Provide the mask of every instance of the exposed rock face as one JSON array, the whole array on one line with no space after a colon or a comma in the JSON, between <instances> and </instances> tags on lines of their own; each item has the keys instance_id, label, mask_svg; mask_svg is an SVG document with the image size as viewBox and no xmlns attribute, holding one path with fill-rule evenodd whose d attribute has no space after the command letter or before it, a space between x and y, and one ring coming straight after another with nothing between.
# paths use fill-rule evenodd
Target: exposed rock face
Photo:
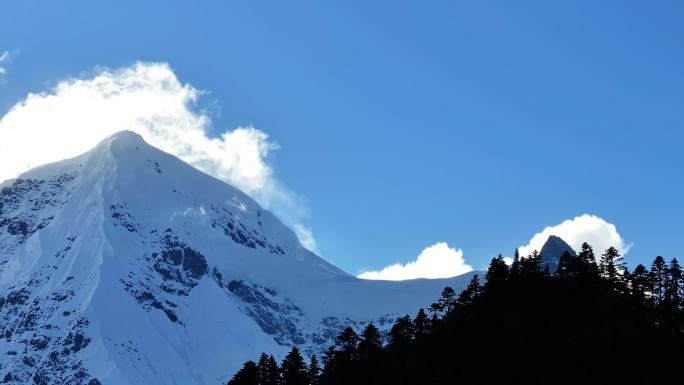
<instances>
[{"instance_id":1,"label":"exposed rock face","mask_svg":"<svg viewBox=\"0 0 684 385\"><path fill-rule=\"evenodd\" d=\"M540 252L541 268L544 269L548 267L549 271L552 273L557 270L560 256L566 251L573 256L576 256L576 252L564 240L557 236L551 235L545 243Z\"/></svg>"}]
</instances>

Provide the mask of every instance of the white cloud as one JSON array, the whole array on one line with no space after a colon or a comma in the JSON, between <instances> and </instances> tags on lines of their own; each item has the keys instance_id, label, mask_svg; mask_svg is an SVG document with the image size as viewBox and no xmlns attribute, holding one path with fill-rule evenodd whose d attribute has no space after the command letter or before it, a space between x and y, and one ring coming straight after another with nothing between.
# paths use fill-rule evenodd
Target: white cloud
<instances>
[{"instance_id":1,"label":"white cloud","mask_svg":"<svg viewBox=\"0 0 684 385\"><path fill-rule=\"evenodd\" d=\"M597 257L610 246L615 246L623 256L629 251L631 244L627 244L614 225L596 216L585 214L572 219L567 220L557 225L548 227L533 236L527 245L520 246L519 251L521 256L529 255L533 250L540 250L550 235L555 235L560 237L576 250L581 248L582 243L587 242L593 247ZM390 280L402 280L420 278L446 278L462 274L473 270L471 266L465 263L462 250L449 247L446 243L441 242L427 248L419 255L415 261L404 264L396 263L388 266L378 271L371 271L362 273L357 277L365 279ZM503 257L509 266L512 262L512 257Z\"/></svg>"},{"instance_id":2,"label":"white cloud","mask_svg":"<svg viewBox=\"0 0 684 385\"><path fill-rule=\"evenodd\" d=\"M608 247L613 246L619 250L622 255L626 254L631 246L631 244L627 244L617 230L615 225L607 222L601 218L593 215L585 214L565 221L557 225L547 227L541 232L534 235L526 246L519 246L519 252L521 256L526 256L535 250L540 251L543 245L550 235L555 235L561 238L572 247L576 251L580 250L582 243L586 242L592 246L597 257L605 251Z\"/></svg>"},{"instance_id":3,"label":"white cloud","mask_svg":"<svg viewBox=\"0 0 684 385\"><path fill-rule=\"evenodd\" d=\"M302 245L309 250L318 253L317 243L314 237L311 229L301 224L298 223L293 225L293 229L297 235Z\"/></svg>"},{"instance_id":4,"label":"white cloud","mask_svg":"<svg viewBox=\"0 0 684 385\"><path fill-rule=\"evenodd\" d=\"M9 61L10 57L10 55L8 51L5 51L1 54L0 55L0 78L7 73L7 71L6 67L2 66L1 65L6 62Z\"/></svg>"},{"instance_id":5,"label":"white cloud","mask_svg":"<svg viewBox=\"0 0 684 385\"><path fill-rule=\"evenodd\" d=\"M275 212L288 225L306 229L301 223L308 213L294 194L275 178L268 160L269 154L277 148L265 132L252 127L240 127L216 137L210 135L211 119L207 112L197 109L198 98L204 93L189 84L182 84L167 63L139 63L116 70L100 69L89 77L68 79L59 83L50 91L29 95L0 118L0 180L10 179L35 166L75 156L90 149L107 136L124 129L138 132L151 144L184 160L199 169L239 188L256 199L259 203ZM300 231L309 247L315 244L310 232ZM9 53L5 52L0 57L0 62L9 59Z\"/></svg>"},{"instance_id":6,"label":"white cloud","mask_svg":"<svg viewBox=\"0 0 684 385\"><path fill-rule=\"evenodd\" d=\"M447 278L463 274L473 270L471 266L465 263L462 250L449 247L446 242L439 242L423 250L416 260L405 264L397 263L388 266L379 271L371 271L362 273L358 277L363 279L380 280L392 280L396 281L403 280L421 278Z\"/></svg>"}]
</instances>

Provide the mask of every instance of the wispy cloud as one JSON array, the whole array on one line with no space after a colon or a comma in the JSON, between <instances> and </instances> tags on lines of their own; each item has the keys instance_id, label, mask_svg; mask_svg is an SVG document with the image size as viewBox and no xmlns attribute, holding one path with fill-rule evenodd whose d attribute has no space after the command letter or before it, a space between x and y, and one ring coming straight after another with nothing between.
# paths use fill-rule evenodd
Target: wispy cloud
<instances>
[{"instance_id":1,"label":"wispy cloud","mask_svg":"<svg viewBox=\"0 0 684 385\"><path fill-rule=\"evenodd\" d=\"M462 250L449 247L446 242L439 242L423 250L419 256L413 261L404 264L400 263L396 263L388 266L378 271L370 271L362 273L358 277L363 279L380 280L404 280L420 278L446 278L460 275L473 270L473 268L465 262Z\"/></svg>"},{"instance_id":2,"label":"wispy cloud","mask_svg":"<svg viewBox=\"0 0 684 385\"><path fill-rule=\"evenodd\" d=\"M0 120L0 180L11 178L35 166L74 156L88 150L105 137L123 129L137 131L151 144L182 159L201 170L237 187L253 197L263 206L272 210L287 224L294 228L306 246L316 248L310 229L303 224L307 211L298 197L276 178L268 157L278 148L265 131L252 127L239 127L216 136L210 136L211 118L208 113L197 108L197 102L203 92L186 83L181 83L167 63L139 63L115 70L101 69L88 77L64 80L48 91L29 95L10 109ZM9 53L5 51L0 58L0 63L9 59Z\"/></svg>"},{"instance_id":3,"label":"wispy cloud","mask_svg":"<svg viewBox=\"0 0 684 385\"><path fill-rule=\"evenodd\" d=\"M4 51L0 56L0 83L7 72L7 67L3 64L6 63L10 60L10 55L9 51Z\"/></svg>"}]
</instances>

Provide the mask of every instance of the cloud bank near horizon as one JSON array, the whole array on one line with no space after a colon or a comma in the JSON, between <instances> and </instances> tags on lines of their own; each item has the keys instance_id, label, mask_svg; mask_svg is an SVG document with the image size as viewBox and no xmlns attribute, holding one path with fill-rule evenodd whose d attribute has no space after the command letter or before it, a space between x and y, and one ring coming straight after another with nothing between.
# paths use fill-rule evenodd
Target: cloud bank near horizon
<instances>
[{"instance_id":1,"label":"cloud bank near horizon","mask_svg":"<svg viewBox=\"0 0 684 385\"><path fill-rule=\"evenodd\" d=\"M585 214L555 225L546 227L541 232L534 234L528 243L518 248L521 256L527 256L535 250L540 251L542 247L550 235L555 235L561 237L575 250L579 250L585 241L592 246L597 257L601 255L608 247L615 246L623 256L629 251L630 247L618 232L616 226L597 216ZM463 274L473 270L471 266L466 263L463 250L449 247L446 242L440 242L427 248L413 261L404 264L400 263L395 263L378 270L364 272L358 275L358 278L376 280L403 280L423 278L448 278ZM512 257L504 257L509 265L512 261Z\"/></svg>"},{"instance_id":2,"label":"cloud bank near horizon","mask_svg":"<svg viewBox=\"0 0 684 385\"><path fill-rule=\"evenodd\" d=\"M362 279L379 280L391 280L396 281L420 278L447 278L463 274L473 270L471 266L466 263L461 249L452 248L445 242L439 242L424 249L416 259L405 264L397 263L387 266L380 270L376 271L368 271L357 276Z\"/></svg>"},{"instance_id":3,"label":"cloud bank near horizon","mask_svg":"<svg viewBox=\"0 0 684 385\"><path fill-rule=\"evenodd\" d=\"M167 63L138 62L130 66L117 69L98 69L91 76L64 80L48 91L28 94L26 98L14 105L0 120L0 181L16 177L33 167L78 155L90 149L107 136L122 130L136 131L152 145L176 156L199 169L240 189L254 198L263 206L273 211L287 224L296 231L304 246L315 251L316 245L311 230L303 224L309 212L299 198L275 177L273 167L268 163L269 155L278 147L265 132L253 127L239 127L216 136L209 135L213 128L208 112L198 109L197 101L204 92L181 82ZM6 51L0 58L0 64L10 56Z\"/></svg>"}]
</instances>

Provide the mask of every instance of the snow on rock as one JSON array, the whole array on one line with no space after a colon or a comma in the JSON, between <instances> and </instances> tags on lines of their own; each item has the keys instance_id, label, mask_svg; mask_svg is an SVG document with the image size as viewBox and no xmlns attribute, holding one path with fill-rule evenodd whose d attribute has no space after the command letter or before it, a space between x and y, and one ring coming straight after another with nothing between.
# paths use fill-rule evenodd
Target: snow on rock
<instances>
[{"instance_id":1,"label":"snow on rock","mask_svg":"<svg viewBox=\"0 0 684 385\"><path fill-rule=\"evenodd\" d=\"M372 320L386 331L397 317L433 302L446 284L460 291L473 273L446 280L366 281L351 276L302 247L294 233L242 192L145 143L139 135L124 131L107 138L91 151L72 159L37 168L0 185L0 382L16 383L89 385L221 384L246 360L255 358L263 350L281 358L294 345L309 355L324 352L342 328L350 325L359 329Z\"/></svg>"}]
</instances>

